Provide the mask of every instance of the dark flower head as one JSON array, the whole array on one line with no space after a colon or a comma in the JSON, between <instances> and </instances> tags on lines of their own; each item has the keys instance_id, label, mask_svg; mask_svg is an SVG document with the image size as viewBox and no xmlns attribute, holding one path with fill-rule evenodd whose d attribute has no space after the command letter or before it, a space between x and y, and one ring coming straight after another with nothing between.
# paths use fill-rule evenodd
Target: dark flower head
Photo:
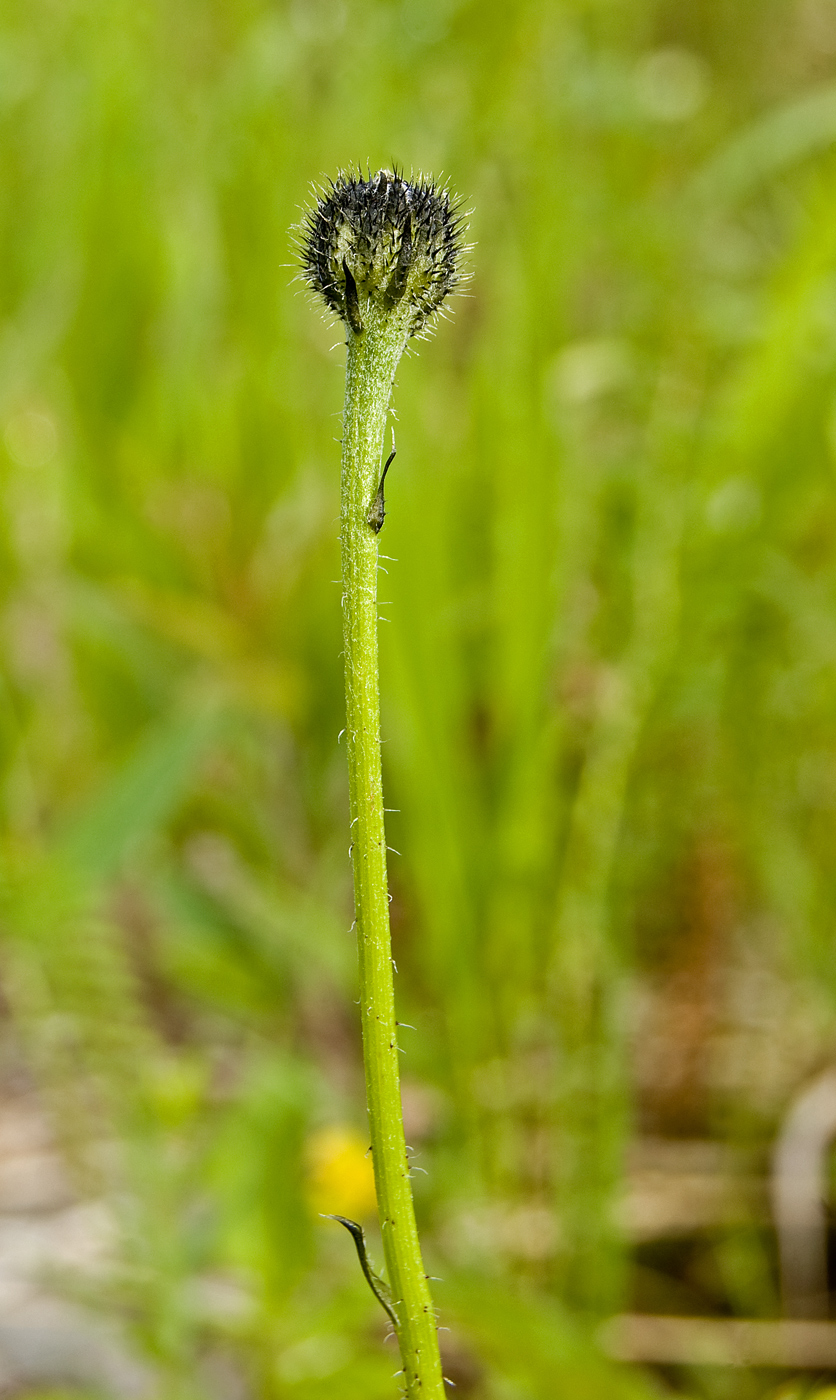
<instances>
[{"instance_id":1,"label":"dark flower head","mask_svg":"<svg viewBox=\"0 0 836 1400\"><path fill-rule=\"evenodd\" d=\"M341 174L333 180L305 221L302 248L303 271L308 283L357 335L363 332L369 303L384 311L406 311L407 335L420 334L447 296L463 281L459 266L462 250L463 219L447 190L421 178L411 183L396 172L382 170L370 178Z\"/></svg>"}]
</instances>

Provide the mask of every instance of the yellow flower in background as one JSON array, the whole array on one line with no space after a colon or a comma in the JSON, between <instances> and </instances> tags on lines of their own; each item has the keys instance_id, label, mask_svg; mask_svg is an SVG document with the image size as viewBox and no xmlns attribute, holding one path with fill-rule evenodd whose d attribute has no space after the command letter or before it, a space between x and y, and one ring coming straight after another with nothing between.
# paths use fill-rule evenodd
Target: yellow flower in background
<instances>
[{"instance_id":1,"label":"yellow flower in background","mask_svg":"<svg viewBox=\"0 0 836 1400\"><path fill-rule=\"evenodd\" d=\"M341 1214L353 1219L361 1219L376 1210L376 1198L372 1165L368 1143L355 1128L347 1125L332 1125L318 1130L309 1137L307 1148L307 1172L306 1195L312 1209L318 1213Z\"/></svg>"}]
</instances>

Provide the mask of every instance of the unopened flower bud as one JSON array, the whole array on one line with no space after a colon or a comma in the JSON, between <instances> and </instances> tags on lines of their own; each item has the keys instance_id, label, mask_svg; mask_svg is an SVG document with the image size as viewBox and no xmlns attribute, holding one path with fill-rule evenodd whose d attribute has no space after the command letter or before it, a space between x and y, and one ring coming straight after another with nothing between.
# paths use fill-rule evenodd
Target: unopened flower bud
<instances>
[{"instance_id":1,"label":"unopened flower bud","mask_svg":"<svg viewBox=\"0 0 836 1400\"><path fill-rule=\"evenodd\" d=\"M463 221L447 190L421 178L412 184L398 174L383 169L367 179L341 174L328 188L306 220L302 246L303 271L308 283L357 336L365 330L370 307L384 313L397 310L410 337L421 333L446 298L460 283Z\"/></svg>"}]
</instances>

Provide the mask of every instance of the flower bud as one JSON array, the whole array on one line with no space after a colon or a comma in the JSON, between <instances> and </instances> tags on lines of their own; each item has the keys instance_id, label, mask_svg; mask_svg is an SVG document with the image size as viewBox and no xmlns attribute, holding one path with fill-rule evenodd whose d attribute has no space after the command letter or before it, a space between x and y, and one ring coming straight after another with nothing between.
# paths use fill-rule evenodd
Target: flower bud
<instances>
[{"instance_id":1,"label":"flower bud","mask_svg":"<svg viewBox=\"0 0 836 1400\"><path fill-rule=\"evenodd\" d=\"M418 334L426 327L450 292L460 284L463 222L446 189L421 179L412 184L396 172L382 170L367 179L341 174L329 187L305 221L302 249L303 273L309 285L322 296L330 309L337 313L355 335L362 335L371 306L384 313L398 309L410 337Z\"/></svg>"}]
</instances>

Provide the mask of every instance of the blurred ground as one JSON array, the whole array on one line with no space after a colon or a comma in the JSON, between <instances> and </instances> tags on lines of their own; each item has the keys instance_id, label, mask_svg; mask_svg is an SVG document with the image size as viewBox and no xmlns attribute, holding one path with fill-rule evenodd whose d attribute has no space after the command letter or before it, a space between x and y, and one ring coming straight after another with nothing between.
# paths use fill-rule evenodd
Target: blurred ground
<instances>
[{"instance_id":1,"label":"blurred ground","mask_svg":"<svg viewBox=\"0 0 836 1400\"><path fill-rule=\"evenodd\" d=\"M139 1397L153 1394L153 1374L133 1354L125 1335L81 1305L80 1295L112 1268L117 1236L113 1213L102 1200L81 1200L71 1186L66 1167L51 1132L45 1108L27 1075L6 1076L0 1103L0 1393L11 1395L37 1387L74 1385L123 1397Z\"/></svg>"}]
</instances>

